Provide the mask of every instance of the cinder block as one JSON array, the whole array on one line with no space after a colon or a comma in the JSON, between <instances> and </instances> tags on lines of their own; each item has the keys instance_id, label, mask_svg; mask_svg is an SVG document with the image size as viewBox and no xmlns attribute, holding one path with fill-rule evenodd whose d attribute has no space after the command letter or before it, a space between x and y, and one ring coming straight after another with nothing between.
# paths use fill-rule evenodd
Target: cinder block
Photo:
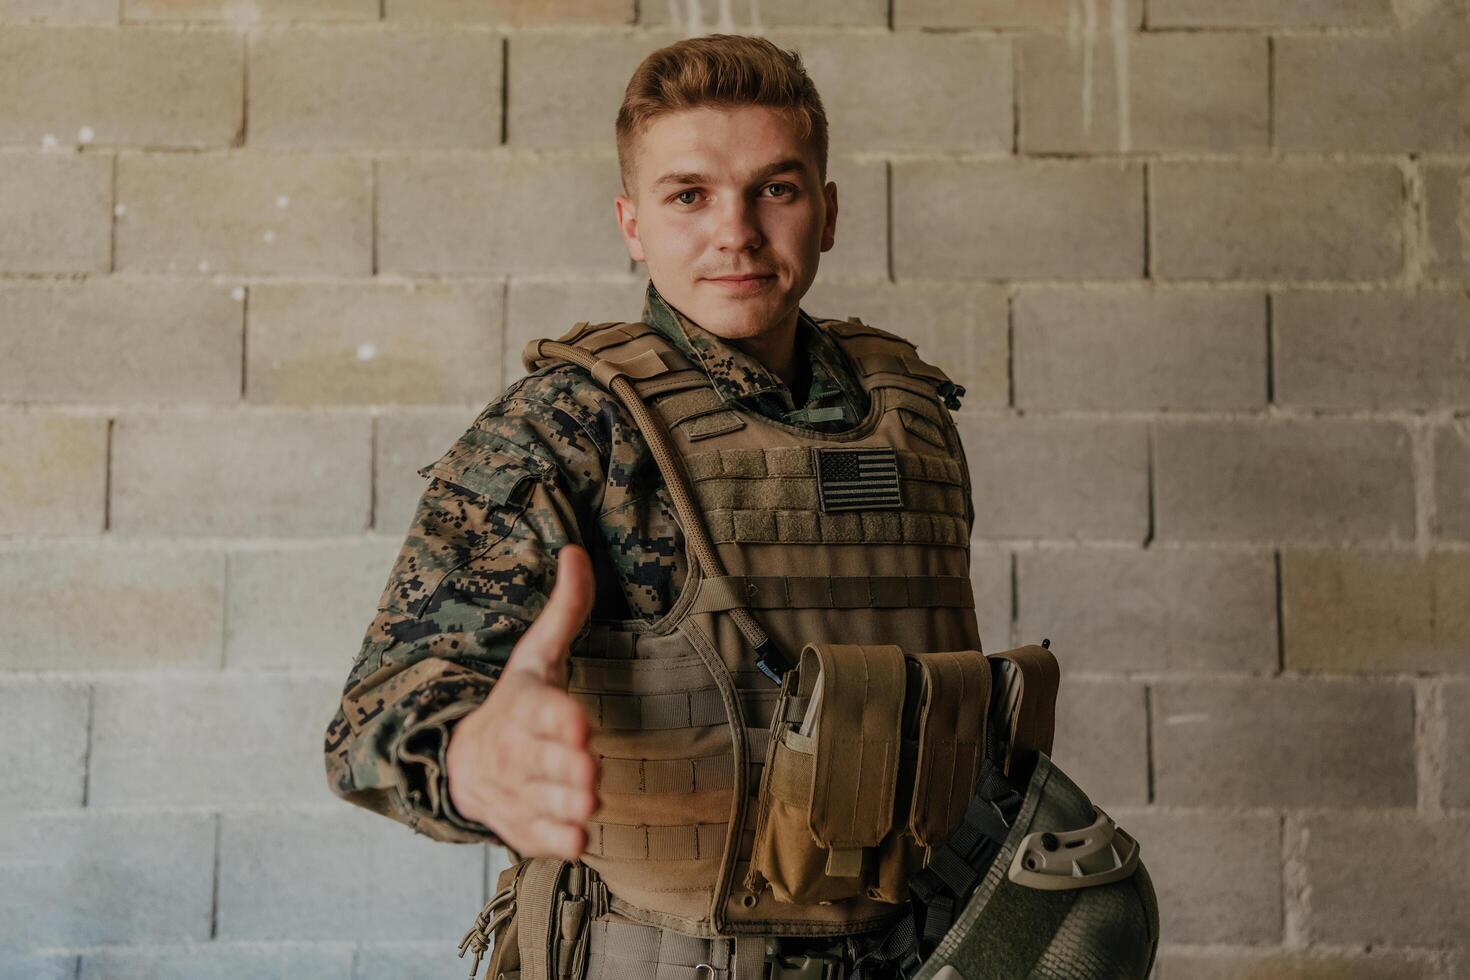
<instances>
[{"instance_id":1,"label":"cinder block","mask_svg":"<svg viewBox=\"0 0 1470 980\"><path fill-rule=\"evenodd\" d=\"M495 283L413 283L365 287L361 284L269 284L252 287L249 306L248 401L284 404L383 404L387 403L482 404L500 387L503 336L503 287Z\"/></svg>"},{"instance_id":2,"label":"cinder block","mask_svg":"<svg viewBox=\"0 0 1470 980\"><path fill-rule=\"evenodd\" d=\"M615 146L614 124L629 80L635 69L652 51L678 39L674 35L639 33L518 32L509 37L508 56L506 140L513 147L606 149Z\"/></svg>"},{"instance_id":3,"label":"cinder block","mask_svg":"<svg viewBox=\"0 0 1470 980\"><path fill-rule=\"evenodd\" d=\"M1169 27L1398 27L1392 0L1148 0L1148 24L1150 28Z\"/></svg>"},{"instance_id":4,"label":"cinder block","mask_svg":"<svg viewBox=\"0 0 1470 980\"><path fill-rule=\"evenodd\" d=\"M1359 815L1330 813L1306 817L1302 828L1306 873L1311 895L1302 926L1307 940L1332 943L1422 945L1463 944L1470 940L1470 877L1463 872L1470 864L1470 814L1423 819L1409 813Z\"/></svg>"},{"instance_id":5,"label":"cinder block","mask_svg":"<svg viewBox=\"0 0 1470 980\"><path fill-rule=\"evenodd\" d=\"M108 272L111 264L112 159L104 154L77 155L9 153L0 155L0 272L19 274Z\"/></svg>"},{"instance_id":6,"label":"cinder block","mask_svg":"<svg viewBox=\"0 0 1470 980\"><path fill-rule=\"evenodd\" d=\"M49 135L62 145L88 144L187 147L226 146L236 139L243 121L244 41L234 32L199 31L187 34L141 27L124 31L100 26L51 27L15 25L0 33L0 143L40 143Z\"/></svg>"},{"instance_id":7,"label":"cinder block","mask_svg":"<svg viewBox=\"0 0 1470 980\"><path fill-rule=\"evenodd\" d=\"M632 278L602 279L583 277L557 280L511 279L507 293L506 332L503 382L507 386L525 375L522 354L527 344L534 339L555 339L564 335L578 322L639 321L649 278L644 275Z\"/></svg>"},{"instance_id":8,"label":"cinder block","mask_svg":"<svg viewBox=\"0 0 1470 980\"><path fill-rule=\"evenodd\" d=\"M1113 162L1004 161L1000 162L906 161L893 163L893 246L895 277L901 279L1137 278L1143 274L1143 185L1141 168L1136 164Z\"/></svg>"},{"instance_id":9,"label":"cinder block","mask_svg":"<svg viewBox=\"0 0 1470 980\"><path fill-rule=\"evenodd\" d=\"M193 549L124 546L44 547L0 551L0 621L6 624L6 638L0 663L7 670L46 670L211 667L219 665L224 599L224 559L220 554Z\"/></svg>"},{"instance_id":10,"label":"cinder block","mask_svg":"<svg viewBox=\"0 0 1470 980\"><path fill-rule=\"evenodd\" d=\"M1422 168L1424 189L1425 233L1420 243L1427 253L1424 259L1424 273L1431 278L1470 279L1470 167L1430 164L1423 164Z\"/></svg>"},{"instance_id":11,"label":"cinder block","mask_svg":"<svg viewBox=\"0 0 1470 980\"><path fill-rule=\"evenodd\" d=\"M835 279L881 281L888 279L889 249L889 232L888 209L889 183L886 163L879 161L858 161L849 157L836 156L829 158L828 181L837 184L838 212L833 248L820 254L821 274ZM646 266L640 264L640 269L646 272Z\"/></svg>"},{"instance_id":12,"label":"cinder block","mask_svg":"<svg viewBox=\"0 0 1470 980\"><path fill-rule=\"evenodd\" d=\"M1392 277L1402 270L1405 201L1402 176L1396 166L1386 163L1325 163L1295 160L1281 163L1156 163L1151 170L1152 271L1164 279L1362 280Z\"/></svg>"},{"instance_id":13,"label":"cinder block","mask_svg":"<svg viewBox=\"0 0 1470 980\"><path fill-rule=\"evenodd\" d=\"M861 26L888 27L888 0L807 0L801 3L770 3L752 0L679 0L675 3L649 1L640 4L640 22L645 25L668 25L681 32L681 36L696 36L713 31L758 34L766 27L805 26L840 27Z\"/></svg>"},{"instance_id":14,"label":"cinder block","mask_svg":"<svg viewBox=\"0 0 1470 980\"><path fill-rule=\"evenodd\" d=\"M1222 552L1215 550L1133 550L1080 548L1018 552L1018 635L1030 643L1048 637L1064 671L1187 671L1269 673L1277 667L1274 561L1269 553Z\"/></svg>"},{"instance_id":15,"label":"cinder block","mask_svg":"<svg viewBox=\"0 0 1470 980\"><path fill-rule=\"evenodd\" d=\"M894 332L916 344L920 357L941 367L951 379L967 388L962 402L965 408L994 408L1006 406L1010 399L1008 319L1007 298L1002 287L956 283L906 283L825 281L821 273L801 305L814 316L844 319L855 316L866 323Z\"/></svg>"},{"instance_id":16,"label":"cinder block","mask_svg":"<svg viewBox=\"0 0 1470 980\"><path fill-rule=\"evenodd\" d=\"M1420 409L1470 407L1470 298L1461 290L1392 291L1388 292L1290 292L1273 296L1273 314L1275 401L1280 404L1319 408L1391 408Z\"/></svg>"},{"instance_id":17,"label":"cinder block","mask_svg":"<svg viewBox=\"0 0 1470 980\"><path fill-rule=\"evenodd\" d=\"M1083 420L985 418L962 415L956 420L964 441L973 487L977 539L1072 538L1141 541L1147 532L1147 433L1139 423Z\"/></svg>"},{"instance_id":18,"label":"cinder block","mask_svg":"<svg viewBox=\"0 0 1470 980\"><path fill-rule=\"evenodd\" d=\"M384 271L403 274L475 275L528 274L540 276L579 274L626 274L630 261L612 210L612 201L621 191L615 158L515 157L498 153L470 158L401 158L380 160L378 167L379 266Z\"/></svg>"},{"instance_id":19,"label":"cinder block","mask_svg":"<svg viewBox=\"0 0 1470 980\"><path fill-rule=\"evenodd\" d=\"M1056 711L1056 733L1052 756L1060 767L1099 805L1109 809L1124 805L1140 805L1148 801L1148 776L1147 723L1144 685L1126 681L1066 678L1059 688ZM1038 638L1022 637L1022 642L1038 642Z\"/></svg>"},{"instance_id":20,"label":"cinder block","mask_svg":"<svg viewBox=\"0 0 1470 980\"><path fill-rule=\"evenodd\" d=\"M1434 525L1436 533L1447 538L1463 540L1470 539L1470 419L1461 419L1440 427L1435 434L1436 506Z\"/></svg>"},{"instance_id":21,"label":"cinder block","mask_svg":"<svg viewBox=\"0 0 1470 980\"><path fill-rule=\"evenodd\" d=\"M1413 806L1417 798L1413 744L1414 713L1411 687L1394 682L1212 679L1205 681L1160 682L1153 687L1155 791L1159 803L1184 806L1365 807Z\"/></svg>"},{"instance_id":22,"label":"cinder block","mask_svg":"<svg viewBox=\"0 0 1470 980\"><path fill-rule=\"evenodd\" d=\"M304 154L251 153L226 155L128 155L118 160L117 197L123 212L116 221L117 268L158 272L368 276L372 271L372 166L366 159Z\"/></svg>"},{"instance_id":23,"label":"cinder block","mask_svg":"<svg viewBox=\"0 0 1470 980\"><path fill-rule=\"evenodd\" d=\"M1014 299L1014 369L1017 405L1028 410L1069 409L1163 410L1262 409L1266 401L1266 300L1259 292L1118 288L1038 287L1022 289Z\"/></svg>"},{"instance_id":24,"label":"cinder block","mask_svg":"<svg viewBox=\"0 0 1470 980\"><path fill-rule=\"evenodd\" d=\"M1296 671L1347 672L1470 671L1470 607L1463 598L1470 594L1470 553L1438 552L1423 556L1411 551L1286 551L1282 556L1283 613L1286 668Z\"/></svg>"},{"instance_id":25,"label":"cinder block","mask_svg":"<svg viewBox=\"0 0 1470 980\"><path fill-rule=\"evenodd\" d=\"M292 412L242 413L194 417L131 417L119 419L114 429L111 515L114 529L124 534L185 535L325 535L355 533L365 529L370 519L371 423L367 416L325 415Z\"/></svg>"},{"instance_id":26,"label":"cinder block","mask_svg":"<svg viewBox=\"0 0 1470 980\"><path fill-rule=\"evenodd\" d=\"M1441 22L1436 18L1423 29L1370 36L1306 36L1277 38L1274 49L1274 132L1277 148L1288 151L1398 152L1403 151L1458 152L1470 147L1470 61L1462 57L1466 42L1470 40L1470 22Z\"/></svg>"},{"instance_id":27,"label":"cinder block","mask_svg":"<svg viewBox=\"0 0 1470 980\"><path fill-rule=\"evenodd\" d=\"M501 39L493 33L478 31L424 31L398 29L386 31L299 30L262 33L251 40L249 142L262 146L375 148L486 147L501 143Z\"/></svg>"},{"instance_id":28,"label":"cinder block","mask_svg":"<svg viewBox=\"0 0 1470 980\"><path fill-rule=\"evenodd\" d=\"M1432 958L1401 951L1352 953L1318 951L1290 952L1255 949L1174 950L1161 949L1156 968L1156 980L1316 980L1442 980L1443 975Z\"/></svg>"},{"instance_id":29,"label":"cinder block","mask_svg":"<svg viewBox=\"0 0 1470 980\"><path fill-rule=\"evenodd\" d=\"M358 650L402 540L397 536L340 544L315 543L291 549L239 550L229 554L226 664L237 667L337 671L344 677Z\"/></svg>"},{"instance_id":30,"label":"cinder block","mask_svg":"<svg viewBox=\"0 0 1470 980\"><path fill-rule=\"evenodd\" d=\"M1131 35L1120 43L1110 38L1099 44L1077 43L1077 38L1053 34L1028 36L1018 43L1019 145L1023 153L1199 150L1220 152L1265 150L1269 143L1268 45L1265 37L1243 34L1164 34ZM1210 85L1197 84L1201 76L1210 78Z\"/></svg>"},{"instance_id":31,"label":"cinder block","mask_svg":"<svg viewBox=\"0 0 1470 980\"><path fill-rule=\"evenodd\" d=\"M443 410L378 416L376 420L375 511L373 526L378 532L400 540L413 519L417 503L427 484L426 478L418 475L417 470L438 460L474 422L477 412L473 410ZM388 566L384 566L380 578L386 577ZM380 579L378 586L380 592L383 584Z\"/></svg>"},{"instance_id":32,"label":"cinder block","mask_svg":"<svg viewBox=\"0 0 1470 980\"><path fill-rule=\"evenodd\" d=\"M106 944L138 944L174 940L204 941L210 938L215 816L206 813L74 811L0 817L0 876L8 886L0 890L0 946L12 948Z\"/></svg>"},{"instance_id":33,"label":"cinder block","mask_svg":"<svg viewBox=\"0 0 1470 980\"><path fill-rule=\"evenodd\" d=\"M1012 597L1011 554L1006 549L979 545L971 548L970 577L975 598L975 612L980 630L983 652L992 653L1010 649L1016 645L1012 640L1012 626L1011 619Z\"/></svg>"},{"instance_id":34,"label":"cinder block","mask_svg":"<svg viewBox=\"0 0 1470 980\"><path fill-rule=\"evenodd\" d=\"M0 744L0 771L6 773L6 790L0 797L0 811L7 812L81 806L83 802L88 734L89 690L84 684L9 678L0 687L0 714L12 736Z\"/></svg>"},{"instance_id":35,"label":"cinder block","mask_svg":"<svg viewBox=\"0 0 1470 980\"><path fill-rule=\"evenodd\" d=\"M333 808L291 812L224 813L222 818L218 881L218 936L231 940L298 939L436 939L457 942L468 920L483 902L483 848L479 845L446 845L412 833L409 828L363 809L339 804Z\"/></svg>"},{"instance_id":36,"label":"cinder block","mask_svg":"<svg viewBox=\"0 0 1470 980\"><path fill-rule=\"evenodd\" d=\"M26 413L0 413L0 535L90 534L103 531L107 473L108 419L97 417Z\"/></svg>"},{"instance_id":37,"label":"cinder block","mask_svg":"<svg viewBox=\"0 0 1470 980\"><path fill-rule=\"evenodd\" d=\"M957 150L1009 150L1013 142L1012 60L1009 40L970 33L937 33L908 31L892 33L795 32L775 31L769 38L780 46L799 50L805 66L820 92L829 118L832 152L839 154L882 150L910 152ZM893 84L900 77L908 84ZM915 86L924 94L916 98Z\"/></svg>"},{"instance_id":38,"label":"cinder block","mask_svg":"<svg viewBox=\"0 0 1470 980\"><path fill-rule=\"evenodd\" d=\"M1442 693L1442 711L1446 726L1446 741L1444 757L1447 769L1441 798L1445 806L1459 808L1470 808L1470 679L1456 679L1444 682Z\"/></svg>"},{"instance_id":39,"label":"cinder block","mask_svg":"<svg viewBox=\"0 0 1470 980\"><path fill-rule=\"evenodd\" d=\"M240 397L243 305L226 285L180 280L134 280L106 278L71 282L17 282L0 285L0 343L13 354L0 360L0 399L31 402L234 402Z\"/></svg>"},{"instance_id":40,"label":"cinder block","mask_svg":"<svg viewBox=\"0 0 1470 980\"><path fill-rule=\"evenodd\" d=\"M523 26L557 26L578 24L601 25L631 24L634 19L635 0L384 0L385 17L390 21L427 21L494 24L512 27Z\"/></svg>"},{"instance_id":41,"label":"cinder block","mask_svg":"<svg viewBox=\"0 0 1470 980\"><path fill-rule=\"evenodd\" d=\"M239 25L295 21L377 21L379 17L379 0L252 0L246 5L233 0L123 0L123 16L125 21L227 21Z\"/></svg>"},{"instance_id":42,"label":"cinder block","mask_svg":"<svg viewBox=\"0 0 1470 980\"><path fill-rule=\"evenodd\" d=\"M274 803L331 803L333 798L323 779L320 752L322 718L330 718L341 693L341 674L227 673L190 676L161 674L97 684L90 764L90 803L101 806L256 806ZM161 724L158 708L167 704L166 723Z\"/></svg>"},{"instance_id":43,"label":"cinder block","mask_svg":"<svg viewBox=\"0 0 1470 980\"><path fill-rule=\"evenodd\" d=\"M33 21L71 24L76 23L116 24L118 20L118 0L0 0L0 21L25 22ZM0 976L8 975L0 971Z\"/></svg>"},{"instance_id":44,"label":"cinder block","mask_svg":"<svg viewBox=\"0 0 1470 980\"><path fill-rule=\"evenodd\" d=\"M1154 454L1156 527L1160 538L1186 540L1236 540L1352 542L1377 539L1408 540L1414 536L1415 510L1409 434L1396 423L1348 420L1316 420L1167 422L1157 425Z\"/></svg>"},{"instance_id":45,"label":"cinder block","mask_svg":"<svg viewBox=\"0 0 1470 980\"><path fill-rule=\"evenodd\" d=\"M1159 905L1161 935L1170 943L1210 943L1273 944L1282 941L1281 827L1278 816L1155 809L1112 812L1119 825L1139 841L1143 860L1156 889Z\"/></svg>"},{"instance_id":46,"label":"cinder block","mask_svg":"<svg viewBox=\"0 0 1470 980\"><path fill-rule=\"evenodd\" d=\"M980 27L1011 28L1067 28L1086 35L1087 43L1098 45L1110 44L1117 12L1121 11L1127 30L1139 25L1144 0L1090 4L1081 8L1071 0L893 0L895 28L951 28ZM1086 21L1089 10L1093 18L1090 24Z\"/></svg>"},{"instance_id":47,"label":"cinder block","mask_svg":"<svg viewBox=\"0 0 1470 980\"><path fill-rule=\"evenodd\" d=\"M239 944L213 941L206 944L129 949L125 948L102 949L84 955L78 980L292 980L297 977L318 980L354 980L352 969L355 952L351 944Z\"/></svg>"}]
</instances>

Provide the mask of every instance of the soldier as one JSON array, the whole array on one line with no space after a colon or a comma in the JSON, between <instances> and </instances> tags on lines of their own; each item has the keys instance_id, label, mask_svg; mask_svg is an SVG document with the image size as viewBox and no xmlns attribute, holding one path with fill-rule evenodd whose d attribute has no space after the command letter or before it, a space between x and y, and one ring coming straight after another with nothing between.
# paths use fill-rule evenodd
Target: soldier
<instances>
[{"instance_id":1,"label":"soldier","mask_svg":"<svg viewBox=\"0 0 1470 980\"><path fill-rule=\"evenodd\" d=\"M963 392L903 340L858 321L814 319L798 306L835 238L838 187L827 179L827 125L819 96L796 56L758 38L710 34L654 51L632 75L616 125L623 188L614 209L628 251L650 274L640 324L581 324L559 343L534 342L525 354L530 373L487 406L443 457L418 472L430 479L326 735L326 774L334 793L442 841L503 843L516 861L471 934L478 954L493 932L492 976L756 978L894 976L898 909L929 845L955 829L974 790L989 686L967 577L971 495L961 444L948 413ZM917 711L905 669L921 672L927 698L969 679L970 739L928 751L919 775L898 765L899 744L843 725L890 710L894 734ZM770 802L801 711L810 712L802 739L837 739L857 753L829 750L813 763L831 797L796 819ZM832 682L820 713L809 682L820 671L833 678L861 675L872 684L855 703ZM907 832L893 827L895 793L915 795ZM830 850L812 851L811 834L826 835ZM970 652L907 657L903 650Z\"/></svg>"}]
</instances>

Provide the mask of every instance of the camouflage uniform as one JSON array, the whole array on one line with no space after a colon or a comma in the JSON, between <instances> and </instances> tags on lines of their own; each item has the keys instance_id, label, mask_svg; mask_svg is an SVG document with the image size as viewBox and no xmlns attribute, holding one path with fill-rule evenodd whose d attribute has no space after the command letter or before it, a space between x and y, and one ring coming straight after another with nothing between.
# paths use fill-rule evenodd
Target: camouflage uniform
<instances>
[{"instance_id":1,"label":"camouflage uniform","mask_svg":"<svg viewBox=\"0 0 1470 980\"><path fill-rule=\"evenodd\" d=\"M417 472L430 479L346 684L342 702L325 735L326 767L330 788L343 798L407 824L435 840L501 842L490 829L455 812L448 797L445 755L452 723L484 701L515 643L545 604L553 584L557 552L570 541L588 548L598 585L592 619L658 619L670 609L687 572L682 533L648 446L622 406L580 367L560 363L514 383L489 405L442 458ZM799 311L796 342L810 382L799 406L790 388L761 363L706 331L667 304L650 281L641 316L704 368L721 396L779 421L827 432L849 429L868 413L868 396L846 356L808 314Z\"/></svg>"}]
</instances>

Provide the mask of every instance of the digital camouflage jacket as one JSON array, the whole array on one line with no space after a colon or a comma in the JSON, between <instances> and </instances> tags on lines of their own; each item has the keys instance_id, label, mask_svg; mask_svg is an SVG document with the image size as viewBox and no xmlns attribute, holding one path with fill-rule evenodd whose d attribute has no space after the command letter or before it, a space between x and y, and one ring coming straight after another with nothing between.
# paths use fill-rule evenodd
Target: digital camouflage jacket
<instances>
[{"instance_id":1,"label":"digital camouflage jacket","mask_svg":"<svg viewBox=\"0 0 1470 980\"><path fill-rule=\"evenodd\" d=\"M490 829L455 812L448 797L444 755L454 722L484 701L516 641L545 604L553 584L557 552L570 541L588 548L598 584L592 619L658 619L669 610L686 575L683 536L648 446L621 404L579 367L560 363L517 381L486 407L444 456L417 472L430 479L344 688L341 703L325 734L325 766L332 792L440 840L500 842ZM798 405L787 385L755 359L712 335L667 304L650 281L641 317L704 367L721 395L775 420L823 431L849 429L868 413L867 394L847 358L816 320L799 311L796 343L809 368L809 389Z\"/></svg>"}]
</instances>

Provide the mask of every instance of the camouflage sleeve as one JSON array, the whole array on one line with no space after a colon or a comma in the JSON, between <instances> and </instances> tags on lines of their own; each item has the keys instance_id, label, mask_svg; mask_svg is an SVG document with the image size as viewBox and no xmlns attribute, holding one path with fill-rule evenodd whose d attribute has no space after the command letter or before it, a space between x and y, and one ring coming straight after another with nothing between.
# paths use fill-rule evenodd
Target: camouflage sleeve
<instances>
[{"instance_id":1,"label":"camouflage sleeve","mask_svg":"<svg viewBox=\"0 0 1470 980\"><path fill-rule=\"evenodd\" d=\"M516 641L545 603L553 582L557 551L568 542L583 543L580 522L604 472L603 452L589 432L562 408L508 395L492 404L442 458L418 472L430 478L346 684L338 710L325 733L326 772L331 790L348 801L398 820L437 840L501 843L492 830L455 812L449 799L445 755L453 724L484 701Z\"/></svg>"}]
</instances>

